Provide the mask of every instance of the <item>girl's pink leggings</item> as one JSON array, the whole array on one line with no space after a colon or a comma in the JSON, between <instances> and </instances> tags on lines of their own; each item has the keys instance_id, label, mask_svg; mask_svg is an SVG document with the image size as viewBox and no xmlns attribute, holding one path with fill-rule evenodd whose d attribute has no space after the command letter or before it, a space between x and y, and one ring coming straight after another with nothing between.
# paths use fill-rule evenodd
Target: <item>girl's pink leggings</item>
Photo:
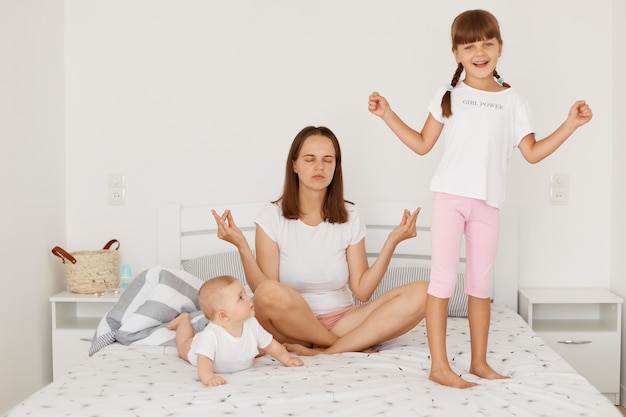
<instances>
[{"instance_id":1,"label":"girl's pink leggings","mask_svg":"<svg viewBox=\"0 0 626 417\"><path fill-rule=\"evenodd\" d=\"M432 248L432 258L430 282L428 289L430 295L440 298L448 299L453 295L457 277L460 252L464 234L466 242L466 266L464 290L466 294L479 298L490 298L492 275L497 250L499 233L499 209L488 205L482 200L441 193L435 193L431 224Z\"/></svg>"}]
</instances>

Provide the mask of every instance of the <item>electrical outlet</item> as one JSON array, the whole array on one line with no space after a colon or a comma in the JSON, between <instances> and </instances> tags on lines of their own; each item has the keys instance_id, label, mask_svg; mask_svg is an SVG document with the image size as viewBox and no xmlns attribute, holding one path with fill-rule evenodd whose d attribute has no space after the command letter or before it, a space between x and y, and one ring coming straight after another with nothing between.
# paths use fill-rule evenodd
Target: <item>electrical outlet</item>
<instances>
[{"instance_id":1,"label":"electrical outlet","mask_svg":"<svg viewBox=\"0 0 626 417\"><path fill-rule=\"evenodd\" d=\"M121 205L125 203L125 194L124 189L120 188L114 188L109 191L109 203L113 205Z\"/></svg>"},{"instance_id":2,"label":"electrical outlet","mask_svg":"<svg viewBox=\"0 0 626 417\"><path fill-rule=\"evenodd\" d=\"M568 202L568 189L566 188L560 188L554 187L550 189L550 200L553 205L566 205Z\"/></svg>"},{"instance_id":3,"label":"electrical outlet","mask_svg":"<svg viewBox=\"0 0 626 417\"><path fill-rule=\"evenodd\" d=\"M108 203L111 205L124 205L126 197L125 192L125 176L121 174L110 174L108 178Z\"/></svg>"}]
</instances>

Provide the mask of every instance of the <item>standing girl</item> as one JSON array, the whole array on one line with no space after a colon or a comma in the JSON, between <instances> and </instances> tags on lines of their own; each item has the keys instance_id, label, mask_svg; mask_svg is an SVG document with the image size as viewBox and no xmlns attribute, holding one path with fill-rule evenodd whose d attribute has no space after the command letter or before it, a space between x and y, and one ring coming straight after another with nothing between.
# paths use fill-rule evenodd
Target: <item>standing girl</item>
<instances>
[{"instance_id":1,"label":"standing girl","mask_svg":"<svg viewBox=\"0 0 626 417\"><path fill-rule=\"evenodd\" d=\"M499 231L499 211L504 199L506 165L517 146L528 163L537 163L551 154L579 127L592 119L592 111L584 101L574 102L564 123L543 140L536 140L528 104L497 74L496 65L502 51L502 41L498 22L492 14L483 10L469 10L457 16L452 25L452 50L458 65L450 85L440 88L428 107L430 113L420 133L403 122L391 109L386 99L374 91L369 98L369 110L382 119L402 142L419 155L424 155L432 149L441 134L447 147L431 183L434 198L432 218L432 268L426 306L426 325L432 361L430 379L446 386L465 388L477 385L465 380L453 371L448 361L446 347L447 307L454 288L463 233L466 240L466 256L465 291L468 295L468 314L471 342L471 356L470 373L489 379L507 378L488 366L486 356L490 317L490 293L492 272L496 256Z\"/></svg>"}]
</instances>

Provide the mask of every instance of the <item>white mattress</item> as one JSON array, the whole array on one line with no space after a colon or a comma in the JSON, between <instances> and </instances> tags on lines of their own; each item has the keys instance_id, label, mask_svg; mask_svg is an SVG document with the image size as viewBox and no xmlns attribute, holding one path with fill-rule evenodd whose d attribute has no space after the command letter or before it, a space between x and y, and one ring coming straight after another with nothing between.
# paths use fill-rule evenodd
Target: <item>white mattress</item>
<instances>
[{"instance_id":1,"label":"white mattress","mask_svg":"<svg viewBox=\"0 0 626 417\"><path fill-rule=\"evenodd\" d=\"M430 361L423 322L406 335L382 345L380 353L350 353L303 358L305 367L287 369L267 356L257 359L254 368L225 376L228 384L217 387L206 387L199 382L195 368L178 358L173 347L125 346L114 344L105 348L69 373L32 395L12 410L9 417L36 416L150 416L323 416L466 416L499 417L550 416L621 417L616 408L529 329L522 319L508 308L493 306L488 359L497 371L511 375L511 379L496 381L482 380L468 373L470 351L467 319L449 318L448 352L453 368L467 379L479 382L480 386L465 390L446 388L428 380Z\"/></svg>"}]
</instances>

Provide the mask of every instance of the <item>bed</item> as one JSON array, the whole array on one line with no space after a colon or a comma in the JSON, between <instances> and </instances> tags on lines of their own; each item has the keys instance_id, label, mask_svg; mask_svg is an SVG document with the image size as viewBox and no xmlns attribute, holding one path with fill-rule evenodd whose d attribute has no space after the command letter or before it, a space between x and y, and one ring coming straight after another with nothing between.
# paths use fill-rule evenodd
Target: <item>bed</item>
<instances>
[{"instance_id":1,"label":"bed","mask_svg":"<svg viewBox=\"0 0 626 417\"><path fill-rule=\"evenodd\" d=\"M513 281L493 293L510 294L493 298L488 359L497 371L510 375L512 379L495 381L482 380L469 373L469 333L466 315L467 304L462 292L463 262L460 263L458 287L450 303L447 344L450 360L454 371L481 385L465 390L446 388L428 380L430 362L424 322L404 335L378 346L378 353L349 353L303 357L304 367L288 369L268 356L258 358L253 368L224 376L229 383L218 387L206 387L199 382L195 368L178 358L173 342L173 333L163 325L179 311L196 311L194 293L203 280L225 272L243 279L241 264L232 247L218 239L210 209L231 209L238 225L253 243L254 219L265 203L225 205L189 207L172 204L159 209L159 265L139 273L101 323L95 335L88 360L27 398L10 412L9 417L38 416L299 416L476 416L487 417L554 416L621 417L615 406L541 340L526 324L507 300L516 300L517 287ZM358 205L368 229L366 241L369 255L374 256L390 229L399 222L403 208L424 207L418 219L418 237L404 242L398 247L390 268L374 296L390 287L415 279L429 279L429 205L412 202L367 202ZM206 324L205 318L194 312L194 326L200 328Z\"/></svg>"}]
</instances>

